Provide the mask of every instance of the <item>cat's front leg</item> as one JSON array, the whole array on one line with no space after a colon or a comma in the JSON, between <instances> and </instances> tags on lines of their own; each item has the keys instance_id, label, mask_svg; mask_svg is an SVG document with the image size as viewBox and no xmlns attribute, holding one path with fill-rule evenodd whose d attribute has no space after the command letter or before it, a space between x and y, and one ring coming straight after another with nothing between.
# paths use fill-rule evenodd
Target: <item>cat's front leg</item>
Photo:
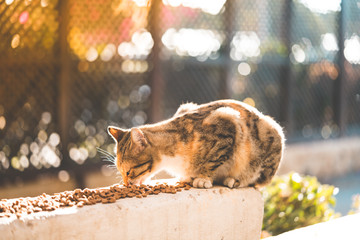
<instances>
[{"instance_id":1,"label":"cat's front leg","mask_svg":"<svg viewBox=\"0 0 360 240\"><path fill-rule=\"evenodd\" d=\"M240 184L239 180L234 179L236 178L231 177L227 177L223 182L224 185L230 188L236 188L240 186Z\"/></svg>"},{"instance_id":2,"label":"cat's front leg","mask_svg":"<svg viewBox=\"0 0 360 240\"><path fill-rule=\"evenodd\" d=\"M207 189L212 187L213 185L213 180L211 178L207 177L198 177L193 180L193 187L198 188L207 188Z\"/></svg>"}]
</instances>

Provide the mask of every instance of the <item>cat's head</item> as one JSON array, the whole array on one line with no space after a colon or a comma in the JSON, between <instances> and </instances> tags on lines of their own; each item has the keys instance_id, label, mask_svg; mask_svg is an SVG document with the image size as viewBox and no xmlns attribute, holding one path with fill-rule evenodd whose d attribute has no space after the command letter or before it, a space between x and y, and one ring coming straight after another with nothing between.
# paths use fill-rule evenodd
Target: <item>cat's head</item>
<instances>
[{"instance_id":1,"label":"cat's head","mask_svg":"<svg viewBox=\"0 0 360 240\"><path fill-rule=\"evenodd\" d=\"M125 185L134 184L140 184L152 174L153 162L152 156L150 152L150 148L149 144L142 131L138 128L133 128L129 130L126 130L115 127L108 127L108 133L112 136L116 143L116 168L120 171Z\"/></svg>"}]
</instances>

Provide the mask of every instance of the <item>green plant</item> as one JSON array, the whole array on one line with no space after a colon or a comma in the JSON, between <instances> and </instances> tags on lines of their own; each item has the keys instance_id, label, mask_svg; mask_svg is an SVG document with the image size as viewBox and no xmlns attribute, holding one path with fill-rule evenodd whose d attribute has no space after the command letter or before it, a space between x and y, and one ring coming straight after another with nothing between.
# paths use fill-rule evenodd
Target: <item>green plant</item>
<instances>
[{"instance_id":1,"label":"green plant","mask_svg":"<svg viewBox=\"0 0 360 240\"><path fill-rule=\"evenodd\" d=\"M336 202L335 196L339 190L333 186L320 184L316 177L307 176L303 176L293 172L283 176L277 176L273 179L272 183L262 190L263 197L265 202L263 225L263 230L275 235L294 229L329 220L336 217L333 207L335 206Z\"/></svg>"}]
</instances>

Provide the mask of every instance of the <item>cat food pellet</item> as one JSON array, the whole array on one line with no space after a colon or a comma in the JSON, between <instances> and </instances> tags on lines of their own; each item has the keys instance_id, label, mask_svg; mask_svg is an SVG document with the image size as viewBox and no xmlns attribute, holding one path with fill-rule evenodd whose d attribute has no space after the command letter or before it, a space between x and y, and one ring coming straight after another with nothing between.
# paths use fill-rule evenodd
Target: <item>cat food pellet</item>
<instances>
[{"instance_id":1,"label":"cat food pellet","mask_svg":"<svg viewBox=\"0 0 360 240\"><path fill-rule=\"evenodd\" d=\"M38 207L35 207L34 210L34 212L40 212L42 209Z\"/></svg>"},{"instance_id":2,"label":"cat food pellet","mask_svg":"<svg viewBox=\"0 0 360 240\"><path fill-rule=\"evenodd\" d=\"M134 193L128 193L127 196L128 197L132 198L133 197L137 194Z\"/></svg>"},{"instance_id":3,"label":"cat food pellet","mask_svg":"<svg viewBox=\"0 0 360 240\"><path fill-rule=\"evenodd\" d=\"M178 185L172 186L165 184L160 184L152 186L142 184L139 186L134 185L126 186L115 185L108 188L103 188L91 190L92 189L76 189L73 191L67 191L55 194L51 196L44 193L38 197L30 198L20 198L12 200L10 199L4 199L0 200L0 218L14 216L20 218L27 214L37 213L43 211L53 211L62 207L67 207L76 206L80 208L86 205L92 205L98 203L105 203L103 204L113 203L122 198L143 198L149 195L157 195L161 193L167 193L174 194L182 190L189 190L192 186L188 183L178 183Z\"/></svg>"}]
</instances>

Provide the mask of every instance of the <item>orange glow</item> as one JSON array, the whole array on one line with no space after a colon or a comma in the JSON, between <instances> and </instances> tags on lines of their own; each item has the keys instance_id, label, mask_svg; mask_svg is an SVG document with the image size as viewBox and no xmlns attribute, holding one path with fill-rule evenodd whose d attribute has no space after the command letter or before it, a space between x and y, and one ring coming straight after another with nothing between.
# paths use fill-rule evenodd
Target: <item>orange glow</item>
<instances>
[{"instance_id":1,"label":"orange glow","mask_svg":"<svg viewBox=\"0 0 360 240\"><path fill-rule=\"evenodd\" d=\"M326 61L322 61L322 62L311 64L309 70L309 75L310 79L312 82L316 82L319 81L319 77L322 75L327 75L330 79L335 80L338 76L339 73L337 65L336 65L333 63Z\"/></svg>"},{"instance_id":2,"label":"orange glow","mask_svg":"<svg viewBox=\"0 0 360 240\"><path fill-rule=\"evenodd\" d=\"M68 37L67 37L70 48L75 55L82 60L86 60L90 62L100 59L103 61L108 61L112 59L116 56L116 48L122 43L130 40L136 31L147 28L147 20L150 2L150 0L117 0L113 1L109 0L104 0L100 2L93 0L86 1L85 0L75 1L70 3L70 16Z\"/></svg>"}]
</instances>

